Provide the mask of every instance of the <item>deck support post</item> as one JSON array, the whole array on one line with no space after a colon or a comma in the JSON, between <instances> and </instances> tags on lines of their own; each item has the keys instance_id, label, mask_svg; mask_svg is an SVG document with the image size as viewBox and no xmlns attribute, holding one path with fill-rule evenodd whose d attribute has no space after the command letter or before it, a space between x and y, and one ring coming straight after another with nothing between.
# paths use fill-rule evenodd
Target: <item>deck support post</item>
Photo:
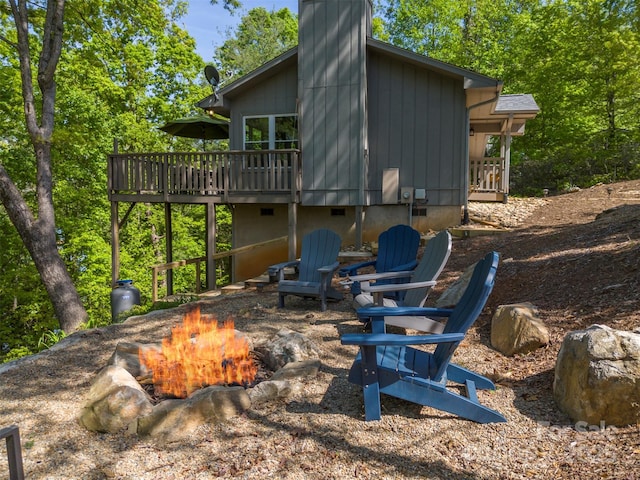
<instances>
[{"instance_id":1,"label":"deck support post","mask_svg":"<svg viewBox=\"0 0 640 480\"><path fill-rule=\"evenodd\" d=\"M288 206L288 239L289 237L288 246L288 261L294 261L297 257L297 202L291 202Z\"/></svg>"},{"instance_id":2,"label":"deck support post","mask_svg":"<svg viewBox=\"0 0 640 480\"><path fill-rule=\"evenodd\" d=\"M172 227L171 203L165 203L165 233L166 263L172 263L173 261ZM173 269L167 269L166 276L167 296L173 295Z\"/></svg>"},{"instance_id":3,"label":"deck support post","mask_svg":"<svg viewBox=\"0 0 640 480\"><path fill-rule=\"evenodd\" d=\"M111 284L112 288L115 288L119 275L119 233L118 202L111 202L111 234L112 242L111 240L112 262L112 279Z\"/></svg>"},{"instance_id":4,"label":"deck support post","mask_svg":"<svg viewBox=\"0 0 640 480\"><path fill-rule=\"evenodd\" d=\"M216 252L216 203L206 203L206 274L207 290L216 290L216 264L213 256Z\"/></svg>"}]
</instances>

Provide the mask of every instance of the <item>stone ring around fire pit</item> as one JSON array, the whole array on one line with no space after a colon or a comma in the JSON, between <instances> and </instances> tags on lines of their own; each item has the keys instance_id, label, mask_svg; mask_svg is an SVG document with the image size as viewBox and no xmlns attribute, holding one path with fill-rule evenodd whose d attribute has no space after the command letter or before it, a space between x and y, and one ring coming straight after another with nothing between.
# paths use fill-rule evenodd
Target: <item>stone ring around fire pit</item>
<instances>
[{"instance_id":1,"label":"stone ring around fire pit","mask_svg":"<svg viewBox=\"0 0 640 480\"><path fill-rule=\"evenodd\" d=\"M86 403L79 416L79 423L90 431L112 433L123 431L142 436L149 436L166 441L175 440L187 435L201 425L219 423L238 415L254 406L267 402L285 399L299 390L303 379L315 376L320 368L319 351L315 345L300 333L283 329L272 339L252 349L252 355L260 360L261 368L257 380L250 385L212 385L197 389L186 398L163 398L152 393L146 384L151 374L140 359L143 351L161 349L160 344L119 343L107 366L101 370L91 385Z\"/></svg>"}]
</instances>

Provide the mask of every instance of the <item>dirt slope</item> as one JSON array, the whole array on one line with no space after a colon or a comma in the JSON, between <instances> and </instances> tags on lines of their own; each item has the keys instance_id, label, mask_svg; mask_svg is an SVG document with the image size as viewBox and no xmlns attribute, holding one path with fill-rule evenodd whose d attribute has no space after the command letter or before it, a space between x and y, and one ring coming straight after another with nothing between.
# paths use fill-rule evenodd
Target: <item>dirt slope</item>
<instances>
[{"instance_id":1,"label":"dirt slope","mask_svg":"<svg viewBox=\"0 0 640 480\"><path fill-rule=\"evenodd\" d=\"M518 228L508 233L465 240L456 243L449 267L453 270L461 268L488 250L495 250L501 253L501 264L495 288L490 299L490 306L525 301L531 302L539 307L548 325L561 330L582 328L595 323L605 324L614 328L631 330L640 326L638 284L640 280L639 262L640 244L640 180L609 185L603 185L546 199Z\"/></svg>"}]
</instances>

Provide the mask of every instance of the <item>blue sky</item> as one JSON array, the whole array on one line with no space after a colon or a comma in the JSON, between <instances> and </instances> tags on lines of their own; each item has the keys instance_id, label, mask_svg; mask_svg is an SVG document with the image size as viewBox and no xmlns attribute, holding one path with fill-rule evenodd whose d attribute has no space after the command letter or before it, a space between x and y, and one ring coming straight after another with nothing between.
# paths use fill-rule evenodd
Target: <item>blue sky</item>
<instances>
[{"instance_id":1,"label":"blue sky","mask_svg":"<svg viewBox=\"0 0 640 480\"><path fill-rule=\"evenodd\" d=\"M210 0L189 0L188 15L181 19L184 27L197 42L197 51L206 63L213 59L215 47L223 43L227 29L236 27L245 13L253 8L262 7L270 11L288 7L293 13L297 13L298 7L298 0L241 0L242 6L240 10L232 14L222 7L222 0L217 5L211 5Z\"/></svg>"}]
</instances>

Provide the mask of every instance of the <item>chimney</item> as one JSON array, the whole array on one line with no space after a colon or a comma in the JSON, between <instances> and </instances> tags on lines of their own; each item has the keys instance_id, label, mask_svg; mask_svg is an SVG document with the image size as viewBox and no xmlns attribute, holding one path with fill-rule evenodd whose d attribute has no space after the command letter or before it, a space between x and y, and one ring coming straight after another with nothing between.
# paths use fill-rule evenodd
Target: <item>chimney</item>
<instances>
[{"instance_id":1,"label":"chimney","mask_svg":"<svg viewBox=\"0 0 640 480\"><path fill-rule=\"evenodd\" d=\"M303 173L303 191L311 196L302 199L303 203L314 204L313 193L341 190L343 196L335 200L335 205L362 205L364 163L368 148L367 129L367 65L366 42L371 33L372 0L299 0L298 89L301 119L299 131L305 166ZM323 178L318 178L319 171L328 172Z\"/></svg>"}]
</instances>

